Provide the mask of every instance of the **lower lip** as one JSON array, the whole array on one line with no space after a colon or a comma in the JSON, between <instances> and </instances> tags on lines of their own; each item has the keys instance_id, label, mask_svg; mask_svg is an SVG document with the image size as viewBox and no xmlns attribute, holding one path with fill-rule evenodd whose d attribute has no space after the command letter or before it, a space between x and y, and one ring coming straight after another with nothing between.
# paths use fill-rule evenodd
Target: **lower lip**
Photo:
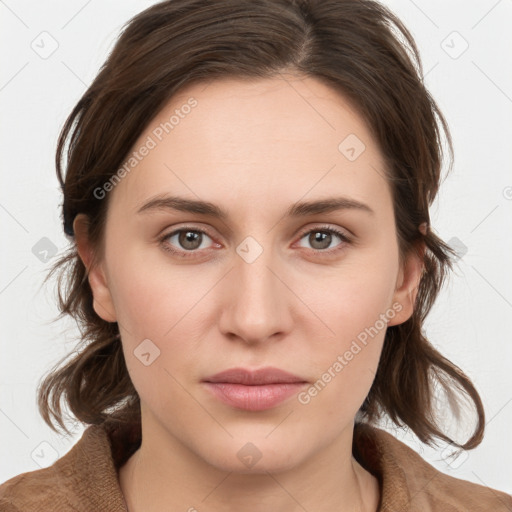
<instances>
[{"instance_id":1,"label":"lower lip","mask_svg":"<svg viewBox=\"0 0 512 512\"><path fill-rule=\"evenodd\" d=\"M226 404L237 408L249 411L259 411L269 409L277 405L298 392L303 387L308 383L303 382L295 383L281 383L262 385L246 385L231 383L220 383L204 382L209 390L218 398Z\"/></svg>"}]
</instances>

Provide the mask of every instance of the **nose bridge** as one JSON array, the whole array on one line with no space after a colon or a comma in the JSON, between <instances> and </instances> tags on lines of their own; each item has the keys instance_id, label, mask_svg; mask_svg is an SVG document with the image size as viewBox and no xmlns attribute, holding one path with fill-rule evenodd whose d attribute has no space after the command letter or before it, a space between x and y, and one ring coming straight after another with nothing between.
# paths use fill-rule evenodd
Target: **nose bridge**
<instances>
[{"instance_id":1,"label":"nose bridge","mask_svg":"<svg viewBox=\"0 0 512 512\"><path fill-rule=\"evenodd\" d=\"M262 304L269 303L276 294L276 277L270 270L273 266L271 250L267 249L253 261L249 263L242 258L237 262L235 271L239 280L240 293L240 297L244 296L251 301L262 302Z\"/></svg>"},{"instance_id":2,"label":"nose bridge","mask_svg":"<svg viewBox=\"0 0 512 512\"><path fill-rule=\"evenodd\" d=\"M235 267L231 273L231 277L234 281L230 298L231 304L225 304L224 321L222 327L226 334L230 332L247 341L263 341L274 334L285 331L289 326L288 318L290 313L287 308L286 288L276 276L279 272L275 270L277 266L274 256L275 252L269 247L265 247L252 237L247 237L236 249ZM265 239L271 240L271 235Z\"/></svg>"}]
</instances>

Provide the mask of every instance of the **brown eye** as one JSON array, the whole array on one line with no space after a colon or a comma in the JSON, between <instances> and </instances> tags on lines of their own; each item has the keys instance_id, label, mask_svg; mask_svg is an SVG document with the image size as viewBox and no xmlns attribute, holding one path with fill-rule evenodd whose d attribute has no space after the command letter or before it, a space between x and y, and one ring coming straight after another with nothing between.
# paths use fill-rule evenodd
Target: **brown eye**
<instances>
[{"instance_id":1,"label":"brown eye","mask_svg":"<svg viewBox=\"0 0 512 512\"><path fill-rule=\"evenodd\" d=\"M204 249L208 247L204 243L206 239L211 239L206 233L200 230L184 228L182 229L176 230L168 234L161 238L161 242L165 249L175 253L179 253L185 257L187 252L191 253L199 252L199 249Z\"/></svg>"},{"instance_id":2,"label":"brown eye","mask_svg":"<svg viewBox=\"0 0 512 512\"><path fill-rule=\"evenodd\" d=\"M332 249L334 250L340 246L350 242L349 241L348 237L338 230L331 228L315 228L302 234L301 240L306 239L311 249L318 251L326 252ZM337 239L341 240L336 245L331 246Z\"/></svg>"},{"instance_id":3,"label":"brown eye","mask_svg":"<svg viewBox=\"0 0 512 512\"><path fill-rule=\"evenodd\" d=\"M182 248L189 250L193 250L199 248L201 244L202 238L202 233L195 232L191 231L180 231L178 237L178 242Z\"/></svg>"},{"instance_id":4,"label":"brown eye","mask_svg":"<svg viewBox=\"0 0 512 512\"><path fill-rule=\"evenodd\" d=\"M308 241L314 249L326 249L330 246L333 237L330 233L317 231L315 232L311 232L309 235Z\"/></svg>"}]
</instances>

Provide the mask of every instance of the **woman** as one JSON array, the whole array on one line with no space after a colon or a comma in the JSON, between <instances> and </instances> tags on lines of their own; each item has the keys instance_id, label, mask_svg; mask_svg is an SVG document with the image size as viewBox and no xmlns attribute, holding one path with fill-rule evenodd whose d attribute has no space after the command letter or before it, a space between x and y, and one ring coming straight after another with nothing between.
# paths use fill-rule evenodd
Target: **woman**
<instances>
[{"instance_id":1,"label":"woman","mask_svg":"<svg viewBox=\"0 0 512 512\"><path fill-rule=\"evenodd\" d=\"M512 510L512 496L439 473L405 445L374 425L380 417L408 426L422 442L448 441L460 449L472 449L482 441L485 421L481 399L467 375L433 348L421 329L451 265L451 249L430 228L429 210L440 185L442 131L451 142L444 118L423 85L417 48L405 27L384 6L369 0L240 1L172 0L155 5L134 18L125 29L111 55L66 122L57 149L57 171L62 184L64 229L72 241L69 252L53 269L61 271L61 311L75 317L83 328L83 350L45 379L39 390L39 408L48 425L66 430L60 401L63 397L76 419L89 425L77 445L50 468L17 476L0 486L1 510L102 510L139 512L167 510L383 511ZM434 413L439 385L446 392L450 407L467 398L475 408L473 435L462 443L448 437Z\"/></svg>"}]
</instances>

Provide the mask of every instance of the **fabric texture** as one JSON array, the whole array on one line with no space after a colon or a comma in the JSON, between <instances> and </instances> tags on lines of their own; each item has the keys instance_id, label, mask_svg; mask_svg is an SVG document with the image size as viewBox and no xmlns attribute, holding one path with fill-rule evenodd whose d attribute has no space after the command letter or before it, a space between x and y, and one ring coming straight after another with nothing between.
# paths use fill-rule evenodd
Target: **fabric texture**
<instances>
[{"instance_id":1,"label":"fabric texture","mask_svg":"<svg viewBox=\"0 0 512 512\"><path fill-rule=\"evenodd\" d=\"M62 457L50 467L18 475L0 485L0 512L127 512L125 501L119 485L118 470L138 448L141 442L141 425L118 425L108 422L101 425L90 425L83 433L79 441ZM357 424L354 430L353 455L364 467L378 478L380 484L381 498L378 512L512 512L512 496L505 493L449 476L437 470L421 458L416 452L387 432L367 425Z\"/></svg>"}]
</instances>

